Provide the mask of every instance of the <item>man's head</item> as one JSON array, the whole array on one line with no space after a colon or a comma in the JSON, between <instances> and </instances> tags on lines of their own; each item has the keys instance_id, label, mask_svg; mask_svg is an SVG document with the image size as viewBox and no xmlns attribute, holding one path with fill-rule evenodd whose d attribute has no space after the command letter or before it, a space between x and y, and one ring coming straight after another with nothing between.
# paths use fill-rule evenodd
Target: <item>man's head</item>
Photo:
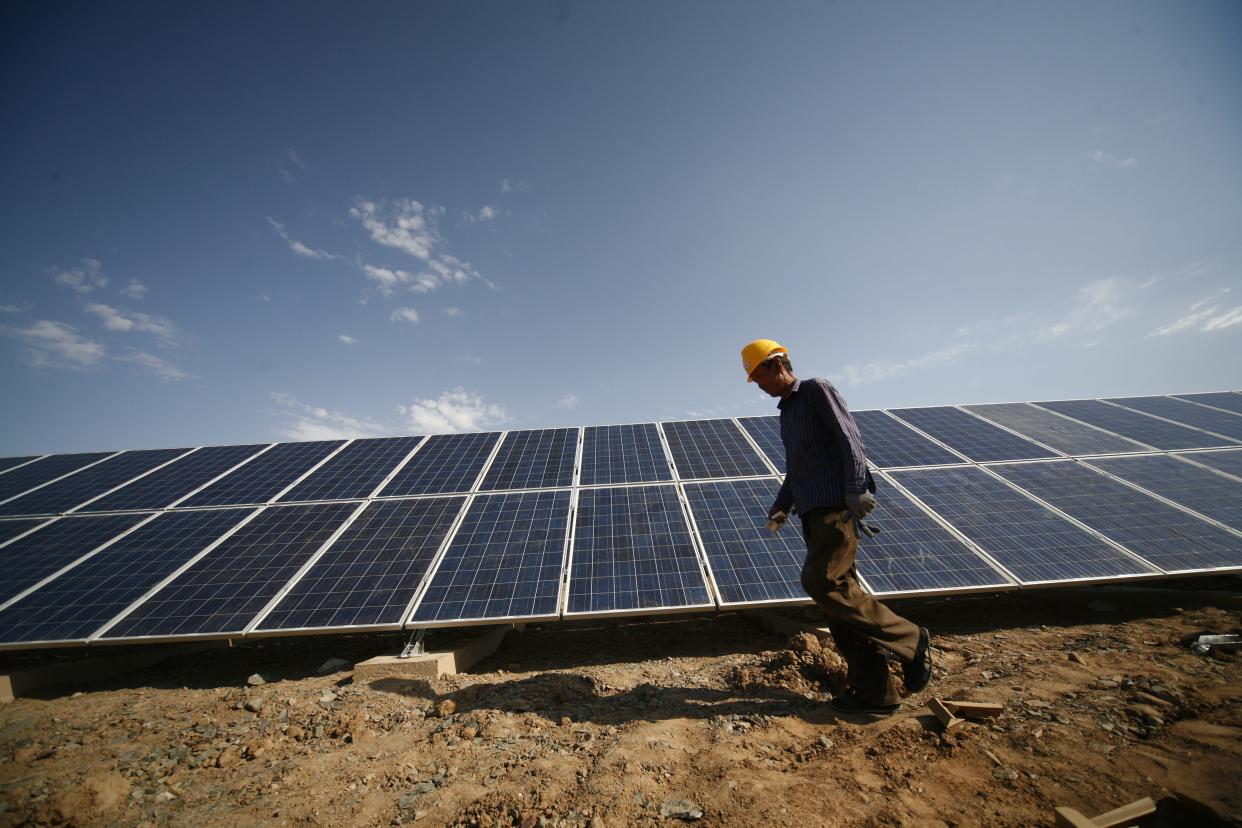
<instances>
[{"instance_id":1,"label":"man's head","mask_svg":"<svg viewBox=\"0 0 1242 828\"><path fill-rule=\"evenodd\" d=\"M747 344L742 350L743 367L747 374L748 381L756 382L762 390L772 396L786 396L796 379L793 374L791 365L786 348L773 340L760 339Z\"/></svg>"}]
</instances>

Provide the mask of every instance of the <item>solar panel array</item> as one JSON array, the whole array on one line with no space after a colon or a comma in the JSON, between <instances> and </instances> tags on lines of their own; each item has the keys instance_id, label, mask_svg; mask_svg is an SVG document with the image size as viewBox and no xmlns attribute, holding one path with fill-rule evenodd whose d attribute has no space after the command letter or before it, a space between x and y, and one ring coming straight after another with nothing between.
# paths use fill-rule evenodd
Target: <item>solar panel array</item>
<instances>
[{"instance_id":1,"label":"solar panel array","mask_svg":"<svg viewBox=\"0 0 1242 828\"><path fill-rule=\"evenodd\" d=\"M765 525L785 467L778 416L760 416L575 428L0 458L0 648L378 630L808 603L799 581L805 550L797 522L774 534ZM1242 393L1221 393L860 411L854 414L880 488L871 522L883 530L859 545L857 567L865 590L887 597L1015 589L1040 585L1242 570Z\"/></svg>"}]
</instances>

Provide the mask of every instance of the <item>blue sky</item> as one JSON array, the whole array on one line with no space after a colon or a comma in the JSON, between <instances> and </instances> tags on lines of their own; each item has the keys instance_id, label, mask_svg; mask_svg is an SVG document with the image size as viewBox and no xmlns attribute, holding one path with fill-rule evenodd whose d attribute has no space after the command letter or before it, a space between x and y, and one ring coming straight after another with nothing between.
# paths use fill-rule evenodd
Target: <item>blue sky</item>
<instances>
[{"instance_id":1,"label":"blue sky","mask_svg":"<svg viewBox=\"0 0 1242 828\"><path fill-rule=\"evenodd\" d=\"M832 378L854 408L1242 389L1242 6L1236 3L564 3L8 4L0 28L0 376L0 454L608 423L771 412L774 403L742 380L739 348L756 336L784 341L800 374Z\"/></svg>"}]
</instances>

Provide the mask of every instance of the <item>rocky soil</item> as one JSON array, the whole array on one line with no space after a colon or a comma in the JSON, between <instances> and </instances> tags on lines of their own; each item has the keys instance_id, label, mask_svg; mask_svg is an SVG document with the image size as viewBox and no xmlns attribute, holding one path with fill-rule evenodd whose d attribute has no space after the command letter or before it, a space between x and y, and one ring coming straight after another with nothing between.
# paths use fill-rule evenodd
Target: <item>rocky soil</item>
<instances>
[{"instance_id":1,"label":"rocky soil","mask_svg":"<svg viewBox=\"0 0 1242 828\"><path fill-rule=\"evenodd\" d=\"M91 685L87 665L79 687L0 705L0 825L353 825L614 826L640 824L887 826L1052 826L1054 805L1070 805L1092 815L1149 795L1161 808L1141 825L1242 825L1242 655L1193 653L1184 642L1198 632L1237 632L1242 623L1236 578L1133 590L1094 588L906 602L895 607L933 630L938 675L932 686L887 719L836 716L824 702L844 678L829 638L775 636L740 614L534 626L510 633L498 651L471 672L431 682L396 678L353 684L353 662L398 650L403 638L381 635L254 641L175 655L152 667ZM925 706L930 695L1004 703L1004 715L944 731ZM0 673L86 657L80 652L4 655ZM450 646L458 632L431 635L432 649ZM323 676L316 673L330 656L346 661Z\"/></svg>"}]
</instances>

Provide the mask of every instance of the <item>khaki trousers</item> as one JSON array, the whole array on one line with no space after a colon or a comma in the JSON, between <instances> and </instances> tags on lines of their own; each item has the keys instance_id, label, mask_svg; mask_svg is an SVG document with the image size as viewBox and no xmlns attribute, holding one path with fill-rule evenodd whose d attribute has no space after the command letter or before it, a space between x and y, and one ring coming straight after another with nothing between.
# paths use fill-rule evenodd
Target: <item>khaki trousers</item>
<instances>
[{"instance_id":1,"label":"khaki trousers","mask_svg":"<svg viewBox=\"0 0 1242 828\"><path fill-rule=\"evenodd\" d=\"M802 515L803 532L807 547L807 557L801 572L801 582L807 593L828 617L828 625L839 651L848 665L847 681L855 694L870 704L894 704L901 700L880 647L888 650L907 663L913 660L919 637L919 628L863 591L857 579L855 562L858 540L853 518L846 509L817 508Z\"/></svg>"}]
</instances>

